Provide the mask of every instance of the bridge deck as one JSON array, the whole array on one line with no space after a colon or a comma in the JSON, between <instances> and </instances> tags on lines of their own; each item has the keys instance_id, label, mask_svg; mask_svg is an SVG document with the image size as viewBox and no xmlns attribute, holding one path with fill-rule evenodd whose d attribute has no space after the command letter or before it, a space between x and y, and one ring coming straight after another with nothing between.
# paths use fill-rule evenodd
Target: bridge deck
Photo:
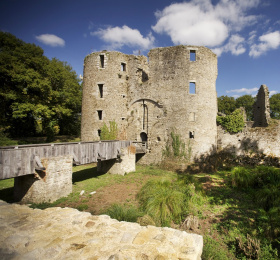
<instances>
[{"instance_id":1,"label":"bridge deck","mask_svg":"<svg viewBox=\"0 0 280 260\"><path fill-rule=\"evenodd\" d=\"M45 158L61 156L72 155L73 159L76 164L86 164L95 162L99 159L103 160L116 159L121 152L121 148L130 146L132 142L130 141L102 141L98 142L88 142L66 143L40 144L36 145L24 145L0 147L0 179L7 179L29 174L35 173L35 169L42 168L40 164L40 158Z\"/></svg>"}]
</instances>

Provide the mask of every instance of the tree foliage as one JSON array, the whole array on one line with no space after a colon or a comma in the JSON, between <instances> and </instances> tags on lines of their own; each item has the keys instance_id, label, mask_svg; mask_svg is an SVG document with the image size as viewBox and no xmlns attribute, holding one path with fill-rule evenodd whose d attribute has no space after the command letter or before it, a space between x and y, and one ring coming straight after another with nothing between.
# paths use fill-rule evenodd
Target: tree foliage
<instances>
[{"instance_id":1,"label":"tree foliage","mask_svg":"<svg viewBox=\"0 0 280 260\"><path fill-rule=\"evenodd\" d=\"M79 120L78 116L81 110L81 88L77 75L67 63L54 59L50 60L44 56L43 50L39 47L33 44L26 43L8 33L0 32L0 83L1 87L0 94L0 109L1 113L0 128L14 137L24 136L47 135L49 141L56 134L77 134L79 131Z\"/></svg>"},{"instance_id":2,"label":"tree foliage","mask_svg":"<svg viewBox=\"0 0 280 260\"><path fill-rule=\"evenodd\" d=\"M277 119L280 119L280 93L276 94L275 94L270 97L270 102L271 118Z\"/></svg>"},{"instance_id":3,"label":"tree foliage","mask_svg":"<svg viewBox=\"0 0 280 260\"><path fill-rule=\"evenodd\" d=\"M236 108L236 102L234 98L235 97L222 96L220 97L218 97L218 111L224 114L228 115L232 113Z\"/></svg>"},{"instance_id":4,"label":"tree foliage","mask_svg":"<svg viewBox=\"0 0 280 260\"><path fill-rule=\"evenodd\" d=\"M219 124L227 131L231 133L236 133L242 131L245 125L243 117L243 115L240 109L236 109L234 112L229 115L223 116L218 116L217 119L218 124Z\"/></svg>"},{"instance_id":5,"label":"tree foliage","mask_svg":"<svg viewBox=\"0 0 280 260\"><path fill-rule=\"evenodd\" d=\"M237 98L236 101L236 108L244 107L246 112L248 122L253 120L253 107L255 100L251 95L244 95L242 96Z\"/></svg>"}]
</instances>

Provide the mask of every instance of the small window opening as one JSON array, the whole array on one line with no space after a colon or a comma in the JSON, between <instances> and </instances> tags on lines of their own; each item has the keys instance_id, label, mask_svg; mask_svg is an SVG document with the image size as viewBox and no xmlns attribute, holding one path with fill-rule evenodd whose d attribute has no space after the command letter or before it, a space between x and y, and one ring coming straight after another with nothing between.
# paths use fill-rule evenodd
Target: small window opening
<instances>
[{"instance_id":1,"label":"small window opening","mask_svg":"<svg viewBox=\"0 0 280 260\"><path fill-rule=\"evenodd\" d=\"M103 98L103 84L98 84L99 92L99 97L102 98Z\"/></svg>"},{"instance_id":2,"label":"small window opening","mask_svg":"<svg viewBox=\"0 0 280 260\"><path fill-rule=\"evenodd\" d=\"M103 68L104 68L104 55L100 55L100 67Z\"/></svg>"},{"instance_id":3,"label":"small window opening","mask_svg":"<svg viewBox=\"0 0 280 260\"><path fill-rule=\"evenodd\" d=\"M161 138L159 137L157 137L157 141L161 141Z\"/></svg>"},{"instance_id":4,"label":"small window opening","mask_svg":"<svg viewBox=\"0 0 280 260\"><path fill-rule=\"evenodd\" d=\"M194 131L190 131L189 133L189 137L190 139L194 139Z\"/></svg>"},{"instance_id":5,"label":"small window opening","mask_svg":"<svg viewBox=\"0 0 280 260\"><path fill-rule=\"evenodd\" d=\"M125 117L123 117L120 119L124 121L125 119Z\"/></svg>"},{"instance_id":6,"label":"small window opening","mask_svg":"<svg viewBox=\"0 0 280 260\"><path fill-rule=\"evenodd\" d=\"M121 71L126 71L126 64L125 63L121 63Z\"/></svg>"},{"instance_id":7,"label":"small window opening","mask_svg":"<svg viewBox=\"0 0 280 260\"><path fill-rule=\"evenodd\" d=\"M98 135L100 138L101 134L101 130L100 129L96 130L98 131Z\"/></svg>"},{"instance_id":8,"label":"small window opening","mask_svg":"<svg viewBox=\"0 0 280 260\"><path fill-rule=\"evenodd\" d=\"M99 120L102 120L102 112L104 111L100 110L97 110Z\"/></svg>"},{"instance_id":9,"label":"small window opening","mask_svg":"<svg viewBox=\"0 0 280 260\"><path fill-rule=\"evenodd\" d=\"M190 50L190 61L196 61L196 51L194 50Z\"/></svg>"},{"instance_id":10,"label":"small window opening","mask_svg":"<svg viewBox=\"0 0 280 260\"><path fill-rule=\"evenodd\" d=\"M189 85L189 94L196 94L196 83L194 82L190 82Z\"/></svg>"}]
</instances>

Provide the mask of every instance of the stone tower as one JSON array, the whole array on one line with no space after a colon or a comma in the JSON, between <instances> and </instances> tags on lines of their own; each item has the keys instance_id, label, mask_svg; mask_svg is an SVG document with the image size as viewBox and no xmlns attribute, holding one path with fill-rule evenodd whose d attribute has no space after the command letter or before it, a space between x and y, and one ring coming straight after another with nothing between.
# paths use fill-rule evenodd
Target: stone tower
<instances>
[{"instance_id":1,"label":"stone tower","mask_svg":"<svg viewBox=\"0 0 280 260\"><path fill-rule=\"evenodd\" d=\"M180 135L191 158L194 158L211 151L216 148L217 130L216 124L217 104L217 97L215 84L217 76L217 57L212 51L205 47L179 46L152 49L148 54L149 62L145 56L128 55L118 52L110 52L104 51L90 54L85 58L84 65L83 99L82 110L82 130L81 135L82 141L99 140L100 129L104 123L115 120L118 126L120 139L126 139L134 141L147 141L148 152L141 160L143 164L156 163L162 160L162 153L169 139L172 131Z\"/></svg>"},{"instance_id":2,"label":"stone tower","mask_svg":"<svg viewBox=\"0 0 280 260\"><path fill-rule=\"evenodd\" d=\"M269 92L268 87L265 85L261 85L257 95L256 101L254 104L253 108L254 118L254 122L253 127L267 127L269 122L270 116L270 111Z\"/></svg>"}]
</instances>

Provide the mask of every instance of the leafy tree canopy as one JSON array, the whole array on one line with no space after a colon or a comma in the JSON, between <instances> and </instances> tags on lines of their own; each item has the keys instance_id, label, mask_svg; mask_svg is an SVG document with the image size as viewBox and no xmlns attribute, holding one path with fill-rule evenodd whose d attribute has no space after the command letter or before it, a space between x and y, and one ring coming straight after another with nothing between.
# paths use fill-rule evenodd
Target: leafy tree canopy
<instances>
[{"instance_id":1,"label":"leafy tree canopy","mask_svg":"<svg viewBox=\"0 0 280 260\"><path fill-rule=\"evenodd\" d=\"M277 119L280 119L280 93L276 94L275 94L270 97L270 102L271 118Z\"/></svg>"},{"instance_id":2,"label":"leafy tree canopy","mask_svg":"<svg viewBox=\"0 0 280 260\"><path fill-rule=\"evenodd\" d=\"M246 112L247 118L248 122L249 121L253 120L253 107L255 100L255 98L250 95L244 95L242 96L237 98L236 101L236 108L244 107Z\"/></svg>"},{"instance_id":3,"label":"leafy tree canopy","mask_svg":"<svg viewBox=\"0 0 280 260\"><path fill-rule=\"evenodd\" d=\"M236 109L234 112L229 115L223 116L218 116L217 119L218 124L220 124L227 132L232 133L237 133L242 131L245 125L243 115L241 109Z\"/></svg>"},{"instance_id":4,"label":"leafy tree canopy","mask_svg":"<svg viewBox=\"0 0 280 260\"><path fill-rule=\"evenodd\" d=\"M218 97L218 111L227 115L228 115L233 112L236 108L236 102L234 98L235 97L222 96L220 97Z\"/></svg>"},{"instance_id":5,"label":"leafy tree canopy","mask_svg":"<svg viewBox=\"0 0 280 260\"><path fill-rule=\"evenodd\" d=\"M8 33L0 32L0 111L2 116L0 120L0 130L4 131L15 137L20 136L32 136L40 134L47 135L49 142L55 134L77 134L79 131L79 114L81 110L81 87L77 75L67 63L54 59L50 60L43 55L43 50L39 47L33 44L26 43Z\"/></svg>"}]
</instances>

